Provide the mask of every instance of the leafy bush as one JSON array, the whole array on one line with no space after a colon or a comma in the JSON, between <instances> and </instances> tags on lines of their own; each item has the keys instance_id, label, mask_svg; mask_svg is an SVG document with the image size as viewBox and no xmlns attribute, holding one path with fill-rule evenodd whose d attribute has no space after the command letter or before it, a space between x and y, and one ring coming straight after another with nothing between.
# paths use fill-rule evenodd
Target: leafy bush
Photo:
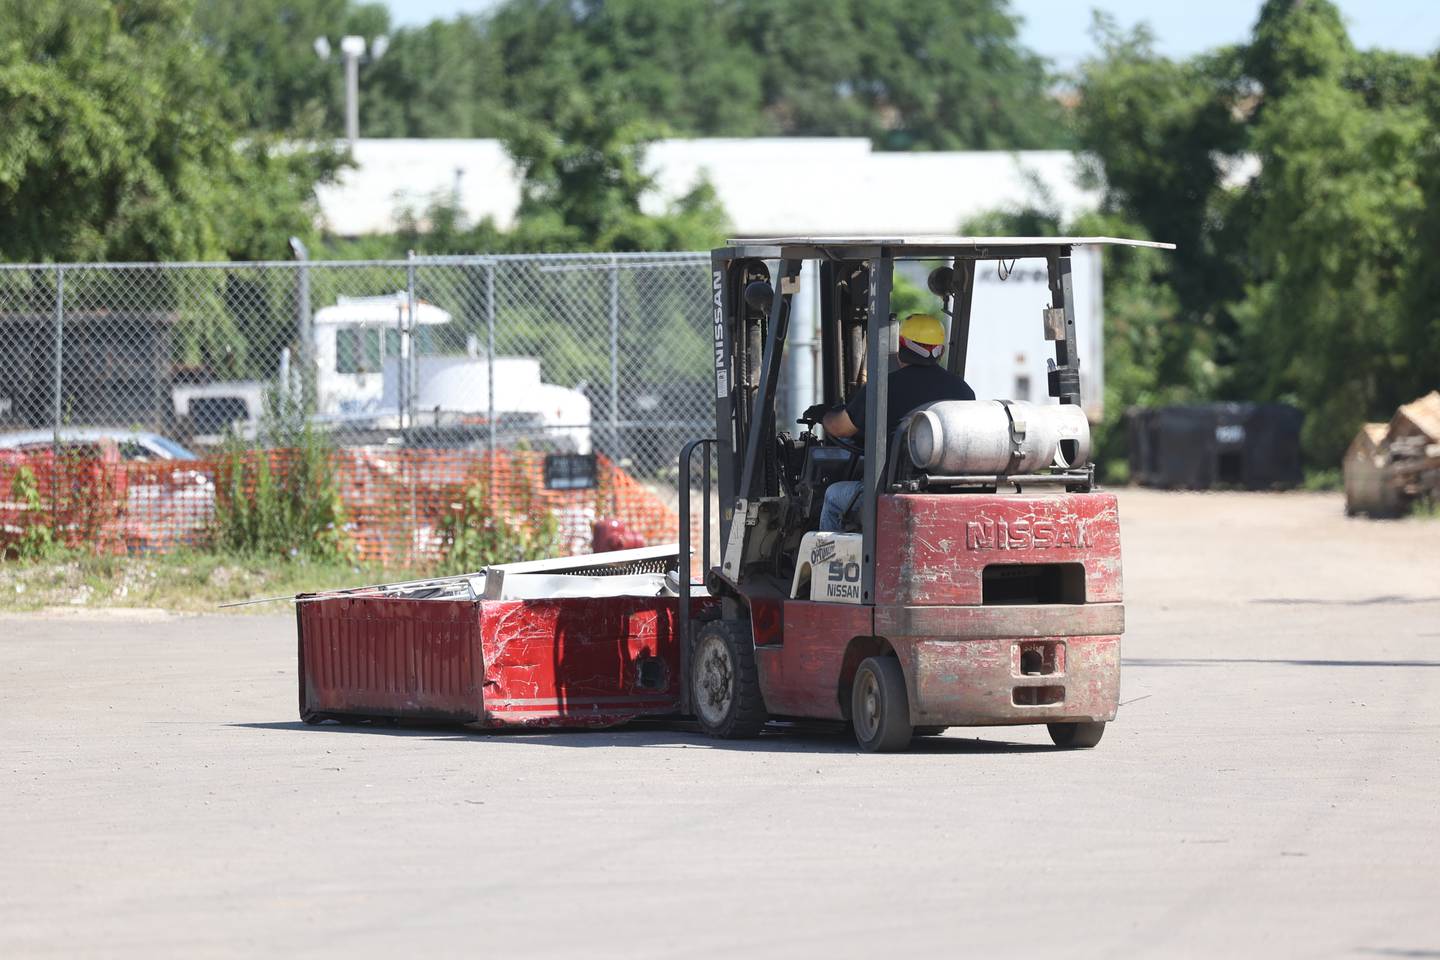
<instances>
[{"instance_id":1,"label":"leafy bush","mask_svg":"<svg viewBox=\"0 0 1440 960\"><path fill-rule=\"evenodd\" d=\"M1409 515L1414 517L1431 520L1440 520L1440 499L1428 497L1419 497L1411 503L1409 509Z\"/></svg>"},{"instance_id":2,"label":"leafy bush","mask_svg":"<svg viewBox=\"0 0 1440 960\"><path fill-rule=\"evenodd\" d=\"M344 529L344 508L335 471L333 444L308 421L298 400L291 393L276 391L268 399L260 433L254 445L229 442L218 475L214 538L216 546L233 553L343 561L353 550Z\"/></svg>"},{"instance_id":3,"label":"leafy bush","mask_svg":"<svg viewBox=\"0 0 1440 960\"><path fill-rule=\"evenodd\" d=\"M11 499L24 504L24 518L21 531L18 537L4 544L0 554L3 558L25 561L42 559L52 554L57 547L52 528L41 520L42 506L38 482L33 470L27 466L21 466L12 479L10 493Z\"/></svg>"},{"instance_id":4,"label":"leafy bush","mask_svg":"<svg viewBox=\"0 0 1440 960\"><path fill-rule=\"evenodd\" d=\"M1340 490L1344 487L1342 472L1339 468L1312 468L1305 471L1302 488L1307 491L1318 492L1324 492Z\"/></svg>"},{"instance_id":5,"label":"leafy bush","mask_svg":"<svg viewBox=\"0 0 1440 960\"><path fill-rule=\"evenodd\" d=\"M469 572L493 564L542 559L553 555L559 547L559 531L557 519L552 512L535 503L527 485L517 484L512 496L506 498L516 509L509 511L491 499L488 482L482 477L469 485L458 502L452 504L440 525L440 535L444 550L444 567L450 572Z\"/></svg>"}]
</instances>

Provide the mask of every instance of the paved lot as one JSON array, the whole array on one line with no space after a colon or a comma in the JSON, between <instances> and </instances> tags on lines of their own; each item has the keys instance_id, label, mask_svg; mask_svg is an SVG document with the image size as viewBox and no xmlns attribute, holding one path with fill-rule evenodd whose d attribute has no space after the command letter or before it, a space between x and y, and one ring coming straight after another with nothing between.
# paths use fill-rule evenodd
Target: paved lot
<instances>
[{"instance_id":1,"label":"paved lot","mask_svg":"<svg viewBox=\"0 0 1440 960\"><path fill-rule=\"evenodd\" d=\"M1095 752L1056 753L1040 730L955 731L906 755L859 756L842 736L780 736L735 748L664 730L512 736L300 726L295 717L293 621L283 616L141 620L0 619L0 956L292 954L646 957L818 956L1339 956L1440 957L1440 523L1345 521L1335 496L1126 494L1122 497L1129 615L1122 714Z\"/></svg>"}]
</instances>

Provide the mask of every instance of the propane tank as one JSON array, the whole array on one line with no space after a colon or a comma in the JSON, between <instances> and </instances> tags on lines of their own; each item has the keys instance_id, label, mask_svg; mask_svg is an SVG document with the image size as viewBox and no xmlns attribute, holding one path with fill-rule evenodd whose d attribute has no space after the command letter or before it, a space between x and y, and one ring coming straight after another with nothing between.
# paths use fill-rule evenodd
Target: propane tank
<instances>
[{"instance_id":1,"label":"propane tank","mask_svg":"<svg viewBox=\"0 0 1440 960\"><path fill-rule=\"evenodd\" d=\"M1031 473L1051 466L1067 468L1086 464L1090 451L1090 426L1081 407L1074 405L1037 405L1026 402L949 400L933 403L919 409L912 417L908 431L909 454L916 467L930 473L946 475Z\"/></svg>"}]
</instances>

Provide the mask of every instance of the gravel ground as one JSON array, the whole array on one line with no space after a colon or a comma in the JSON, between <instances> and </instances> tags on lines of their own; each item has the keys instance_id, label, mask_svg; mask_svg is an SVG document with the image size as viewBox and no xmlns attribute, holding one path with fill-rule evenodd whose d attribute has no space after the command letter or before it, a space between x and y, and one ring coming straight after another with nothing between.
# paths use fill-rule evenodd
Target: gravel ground
<instances>
[{"instance_id":1,"label":"gravel ground","mask_svg":"<svg viewBox=\"0 0 1440 960\"><path fill-rule=\"evenodd\" d=\"M1128 616L1121 716L1094 752L1054 752L1042 728L952 732L903 755L859 755L842 735L790 734L734 746L662 729L501 736L436 730L303 727L295 718L293 620L288 617L172 617L155 612L0 619L0 956L418 955L644 957L883 956L1345 956L1440 957L1440 522L1345 520L1336 495L1187 495L1123 492Z\"/></svg>"}]
</instances>

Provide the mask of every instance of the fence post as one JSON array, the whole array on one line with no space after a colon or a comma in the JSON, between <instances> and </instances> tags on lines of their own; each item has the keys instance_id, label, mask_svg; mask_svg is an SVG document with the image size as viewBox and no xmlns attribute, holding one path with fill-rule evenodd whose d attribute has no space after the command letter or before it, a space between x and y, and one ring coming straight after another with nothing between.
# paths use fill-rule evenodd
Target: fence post
<instances>
[{"instance_id":1,"label":"fence post","mask_svg":"<svg viewBox=\"0 0 1440 960\"><path fill-rule=\"evenodd\" d=\"M414 375L418 367L415 358L415 336L417 303L415 250L407 251L407 313L401 334L401 355L397 360L397 371L400 375L400 425L403 431L414 427L413 405L415 392Z\"/></svg>"},{"instance_id":2,"label":"fence post","mask_svg":"<svg viewBox=\"0 0 1440 960\"><path fill-rule=\"evenodd\" d=\"M296 316L296 331L300 372L299 401L302 408L306 413L313 412L316 404L316 363L313 339L308 248L298 237L291 237L288 244L297 263ZM283 383L279 387L289 396L294 388L293 383Z\"/></svg>"},{"instance_id":3,"label":"fence post","mask_svg":"<svg viewBox=\"0 0 1440 960\"><path fill-rule=\"evenodd\" d=\"M56 289L54 320L52 436L51 498L51 528L58 533L60 529L59 505L60 433L62 417L63 357L64 296L64 266L58 263L55 268Z\"/></svg>"},{"instance_id":4,"label":"fence post","mask_svg":"<svg viewBox=\"0 0 1440 960\"><path fill-rule=\"evenodd\" d=\"M418 304L416 288L416 252L412 249L407 251L407 304L400 340L400 356L395 359L401 390L400 402L403 406L400 423L408 448L410 443L410 435L415 426L414 401L416 393L415 380L418 374L417 346L415 333ZM406 555L411 566L415 565L417 543L415 534L418 527L417 498L416 485L413 473L415 461L408 449L404 460L405 485L409 492L410 506L410 525Z\"/></svg>"},{"instance_id":5,"label":"fence post","mask_svg":"<svg viewBox=\"0 0 1440 960\"><path fill-rule=\"evenodd\" d=\"M487 470L488 474L487 492L488 506L493 510L496 474L496 406L495 361L496 339L495 335L496 315L496 285L498 278L496 263L493 259L486 262L487 276L486 293L487 341L486 353L488 404L487 410L488 442Z\"/></svg>"},{"instance_id":6,"label":"fence post","mask_svg":"<svg viewBox=\"0 0 1440 960\"><path fill-rule=\"evenodd\" d=\"M623 459L623 451L619 433L618 401L619 329L619 272L618 257L612 254L610 258L610 301L609 305L610 321L610 424L611 456L617 464Z\"/></svg>"}]
</instances>

